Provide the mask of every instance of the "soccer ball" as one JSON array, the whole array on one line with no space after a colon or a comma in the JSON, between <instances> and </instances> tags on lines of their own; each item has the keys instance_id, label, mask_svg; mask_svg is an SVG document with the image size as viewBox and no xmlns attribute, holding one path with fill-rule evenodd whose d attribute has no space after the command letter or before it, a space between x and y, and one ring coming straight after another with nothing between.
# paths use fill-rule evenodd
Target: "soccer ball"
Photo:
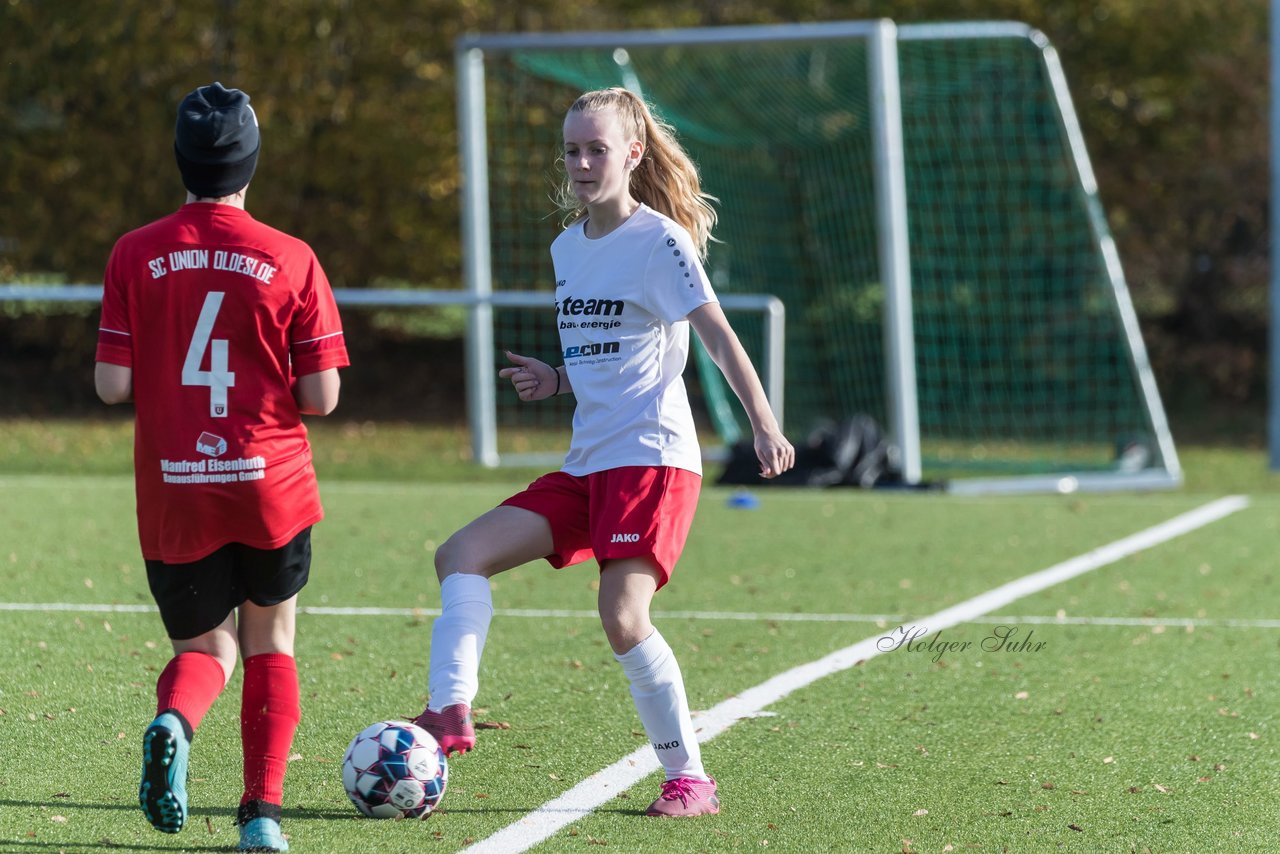
<instances>
[{"instance_id":1,"label":"soccer ball","mask_svg":"<svg viewBox=\"0 0 1280 854\"><path fill-rule=\"evenodd\" d=\"M368 727L354 737L344 755L342 773L344 788L357 809L366 816L377 818L427 818L443 797L448 777L446 757L433 736L415 724L402 721L382 721Z\"/></svg>"}]
</instances>

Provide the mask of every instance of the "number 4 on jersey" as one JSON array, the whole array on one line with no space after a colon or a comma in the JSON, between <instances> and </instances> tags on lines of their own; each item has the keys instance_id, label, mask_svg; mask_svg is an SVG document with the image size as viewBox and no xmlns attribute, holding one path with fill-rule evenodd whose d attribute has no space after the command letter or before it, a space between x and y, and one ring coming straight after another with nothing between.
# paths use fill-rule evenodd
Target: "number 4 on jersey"
<instances>
[{"instance_id":1,"label":"number 4 on jersey","mask_svg":"<svg viewBox=\"0 0 1280 854\"><path fill-rule=\"evenodd\" d=\"M228 369L228 341L224 339L211 340L213 327L224 297L224 292L209 292L206 297L188 348L182 371L182 384L188 386L208 386L210 390L210 416L224 418L227 414L227 390L235 385L235 374ZM208 372L200 369L206 348L210 352Z\"/></svg>"}]
</instances>

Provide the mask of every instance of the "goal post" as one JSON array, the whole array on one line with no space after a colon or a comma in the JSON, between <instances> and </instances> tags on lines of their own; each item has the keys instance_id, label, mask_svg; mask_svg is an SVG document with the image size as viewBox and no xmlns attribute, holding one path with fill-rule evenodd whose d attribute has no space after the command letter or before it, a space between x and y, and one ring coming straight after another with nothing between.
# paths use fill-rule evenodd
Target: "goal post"
<instances>
[{"instance_id":1,"label":"goal post","mask_svg":"<svg viewBox=\"0 0 1280 854\"><path fill-rule=\"evenodd\" d=\"M645 97L698 163L706 190L721 199L717 238L705 266L721 297L768 294L786 306L785 417L793 441L823 423L867 413L888 427L896 468L906 484L944 478L955 492L1159 488L1180 484L1178 460L1057 56L1042 34L1018 22L906 25L875 21L611 32L477 35L457 41L466 280L474 300L494 305L504 292L544 292L549 306L553 282L548 247L562 226L549 197L558 179L560 127L566 107L584 90L622 85ZM525 436L568 418L570 402L523 408L494 393L497 346L554 357L558 350L551 322L496 309L490 319L474 313L469 381L477 460L489 465L509 461ZM725 397L718 372L703 358L692 366L710 402ZM762 324L748 322L738 331L758 365L765 347ZM716 431L729 440L742 414L721 406Z\"/></svg>"}]
</instances>

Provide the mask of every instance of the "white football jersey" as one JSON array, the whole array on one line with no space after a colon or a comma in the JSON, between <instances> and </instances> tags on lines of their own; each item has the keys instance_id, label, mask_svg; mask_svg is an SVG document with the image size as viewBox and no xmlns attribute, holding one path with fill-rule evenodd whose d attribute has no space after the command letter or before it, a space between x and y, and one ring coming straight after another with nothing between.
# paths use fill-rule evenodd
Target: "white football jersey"
<instances>
[{"instance_id":1,"label":"white football jersey","mask_svg":"<svg viewBox=\"0 0 1280 854\"><path fill-rule=\"evenodd\" d=\"M570 474L582 475L623 466L671 466L701 474L701 457L683 378L689 347L688 313L716 300L689 233L678 223L642 204L622 225L603 237L591 239L584 234L584 219L560 234L551 246L556 282L555 306L563 359L576 399L572 441L562 470Z\"/></svg>"}]
</instances>

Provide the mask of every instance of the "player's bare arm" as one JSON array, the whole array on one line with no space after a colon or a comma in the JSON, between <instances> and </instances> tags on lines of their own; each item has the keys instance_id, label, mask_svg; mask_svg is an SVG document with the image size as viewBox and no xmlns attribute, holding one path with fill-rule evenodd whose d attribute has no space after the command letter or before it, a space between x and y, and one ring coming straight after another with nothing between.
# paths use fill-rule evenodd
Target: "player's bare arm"
<instances>
[{"instance_id":1,"label":"player's bare arm","mask_svg":"<svg viewBox=\"0 0 1280 854\"><path fill-rule=\"evenodd\" d=\"M293 391L301 413L311 415L328 415L335 409L338 403L340 390L340 379L336 367L315 373L299 376Z\"/></svg>"},{"instance_id":2,"label":"player's bare arm","mask_svg":"<svg viewBox=\"0 0 1280 854\"><path fill-rule=\"evenodd\" d=\"M106 404L111 405L129 402L132 398L132 368L105 362L96 362L95 367L95 387L97 395Z\"/></svg>"},{"instance_id":3,"label":"player's bare arm","mask_svg":"<svg viewBox=\"0 0 1280 854\"><path fill-rule=\"evenodd\" d=\"M795 450L782 433L754 368L718 303L708 303L693 311L688 318L707 351L721 371L745 409L753 429L755 449L761 465L761 476L771 479L794 466Z\"/></svg>"}]
</instances>

